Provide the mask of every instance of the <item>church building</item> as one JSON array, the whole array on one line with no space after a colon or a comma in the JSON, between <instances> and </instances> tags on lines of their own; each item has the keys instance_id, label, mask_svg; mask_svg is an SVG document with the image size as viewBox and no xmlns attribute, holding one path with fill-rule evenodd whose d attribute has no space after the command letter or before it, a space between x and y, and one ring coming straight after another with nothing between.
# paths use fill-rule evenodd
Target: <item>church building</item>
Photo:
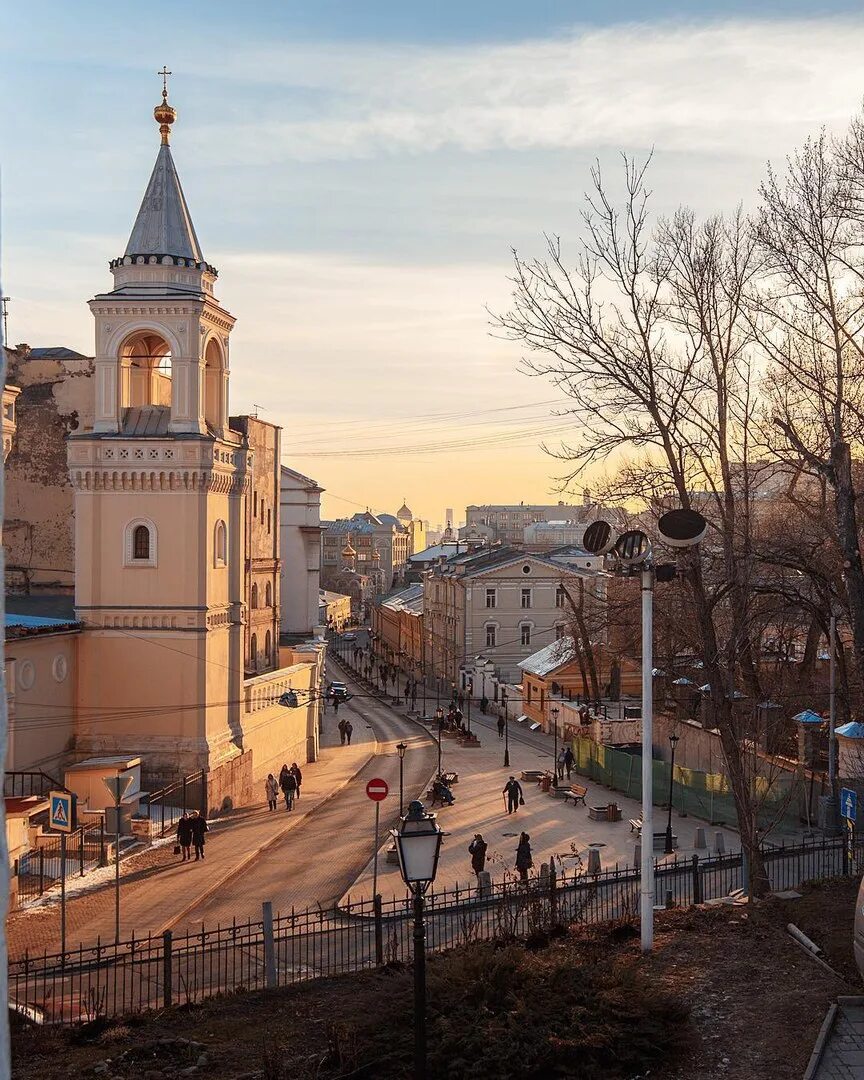
<instances>
[{"instance_id":1,"label":"church building","mask_svg":"<svg viewBox=\"0 0 864 1080\"><path fill-rule=\"evenodd\" d=\"M314 691L323 681L323 646L314 640L280 648L280 482L280 429L254 416L229 416L230 339L235 320L216 297L217 271L204 257L168 143L176 115L165 88L154 113L161 139L156 162L124 252L109 263L113 286L89 301L95 324L95 355L83 365L75 392L88 400L49 437L65 441L68 473L38 487L11 445L8 464L16 517L9 536L7 587L31 595L9 598L10 611L25 611L34 594L27 570L29 492L36 517L61 508L55 530L42 529L44 552L39 559L56 587L56 602L74 585L74 614L62 614L64 662L59 667L36 622L6 645L13 673L27 670L27 680L10 686L12 769L55 769L97 755L139 755L145 775L164 778L216 768L243 755L256 779L278 769L284 761L316 759L319 721ZM49 754L40 758L39 715L45 717L52 693L73 704L67 730L58 734L55 716ZM27 388L31 349L10 350L10 380ZM299 690L304 707L288 710L276 702L287 689ZM43 590L40 614L61 616ZM20 446L23 461L32 462L33 446Z\"/></svg>"}]
</instances>

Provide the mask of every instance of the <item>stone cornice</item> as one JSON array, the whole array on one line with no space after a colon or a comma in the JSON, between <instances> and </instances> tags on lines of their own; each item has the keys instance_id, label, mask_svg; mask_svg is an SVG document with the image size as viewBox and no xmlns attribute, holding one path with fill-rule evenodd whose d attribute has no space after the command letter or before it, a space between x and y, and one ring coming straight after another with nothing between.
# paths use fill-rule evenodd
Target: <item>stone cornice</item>
<instances>
[{"instance_id":1,"label":"stone cornice","mask_svg":"<svg viewBox=\"0 0 864 1080\"><path fill-rule=\"evenodd\" d=\"M70 478L73 488L80 491L116 491L207 492L218 494L239 495L247 490L249 479L245 473L239 472L231 473L208 469L175 467L177 468L135 467L122 468L92 467L77 468L73 466L70 470Z\"/></svg>"}]
</instances>

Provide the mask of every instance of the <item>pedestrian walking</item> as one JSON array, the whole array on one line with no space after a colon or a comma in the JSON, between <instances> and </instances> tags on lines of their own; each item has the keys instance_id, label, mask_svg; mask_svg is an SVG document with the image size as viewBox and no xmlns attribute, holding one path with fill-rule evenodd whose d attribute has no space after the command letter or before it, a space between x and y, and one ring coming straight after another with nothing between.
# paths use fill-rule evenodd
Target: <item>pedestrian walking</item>
<instances>
[{"instance_id":1,"label":"pedestrian walking","mask_svg":"<svg viewBox=\"0 0 864 1080\"><path fill-rule=\"evenodd\" d=\"M464 707L465 700L465 696L464 692L460 690L457 696L457 700L458 706L460 710Z\"/></svg>"},{"instance_id":2,"label":"pedestrian walking","mask_svg":"<svg viewBox=\"0 0 864 1080\"><path fill-rule=\"evenodd\" d=\"M523 882L527 882L528 878L528 872L533 866L533 861L530 843L530 836L523 831L520 835L516 853L516 868Z\"/></svg>"},{"instance_id":3,"label":"pedestrian walking","mask_svg":"<svg viewBox=\"0 0 864 1080\"><path fill-rule=\"evenodd\" d=\"M485 715L489 704L489 701L485 694L480 698L480 705L481 713Z\"/></svg>"},{"instance_id":4,"label":"pedestrian walking","mask_svg":"<svg viewBox=\"0 0 864 1080\"><path fill-rule=\"evenodd\" d=\"M269 773L265 785L265 789L268 805L268 809L273 812L276 809L279 791L279 786L277 781L272 773Z\"/></svg>"},{"instance_id":5,"label":"pedestrian walking","mask_svg":"<svg viewBox=\"0 0 864 1080\"><path fill-rule=\"evenodd\" d=\"M193 811L190 821L192 833L192 841L195 852L195 860L204 859L205 833L209 831L209 827L203 816L196 811Z\"/></svg>"},{"instance_id":6,"label":"pedestrian walking","mask_svg":"<svg viewBox=\"0 0 864 1080\"><path fill-rule=\"evenodd\" d=\"M350 720L346 720L345 727L345 734L348 745L352 744L351 743L351 739L353 731L353 726Z\"/></svg>"},{"instance_id":7,"label":"pedestrian walking","mask_svg":"<svg viewBox=\"0 0 864 1080\"><path fill-rule=\"evenodd\" d=\"M296 791L296 780L293 773L288 769L286 764L280 774L280 785L285 801L286 811L292 811L294 798Z\"/></svg>"},{"instance_id":8,"label":"pedestrian walking","mask_svg":"<svg viewBox=\"0 0 864 1080\"><path fill-rule=\"evenodd\" d=\"M340 736L340 744L345 746L346 734L345 728L347 722L345 718L344 718L338 722L338 728ZM334 709L336 705L334 701Z\"/></svg>"},{"instance_id":9,"label":"pedestrian walking","mask_svg":"<svg viewBox=\"0 0 864 1080\"><path fill-rule=\"evenodd\" d=\"M524 800L523 791L519 782L511 775L504 787L502 793L506 798L507 812L509 814L516 812L519 806L524 804Z\"/></svg>"},{"instance_id":10,"label":"pedestrian walking","mask_svg":"<svg viewBox=\"0 0 864 1080\"><path fill-rule=\"evenodd\" d=\"M473 841L469 844L468 850L471 855L471 863L473 871L478 875L484 870L488 846L480 833L474 835Z\"/></svg>"},{"instance_id":11,"label":"pedestrian walking","mask_svg":"<svg viewBox=\"0 0 864 1080\"><path fill-rule=\"evenodd\" d=\"M177 835L177 843L182 855L182 861L188 861L191 857L192 831L190 818L185 812L179 820L176 831Z\"/></svg>"},{"instance_id":12,"label":"pedestrian walking","mask_svg":"<svg viewBox=\"0 0 864 1080\"><path fill-rule=\"evenodd\" d=\"M505 722L503 715L499 715L497 722L497 726L499 740L504 738Z\"/></svg>"},{"instance_id":13,"label":"pedestrian walking","mask_svg":"<svg viewBox=\"0 0 864 1080\"><path fill-rule=\"evenodd\" d=\"M566 765L566 755L565 748L562 748L559 752L557 760L557 774L558 780L563 779L564 772Z\"/></svg>"},{"instance_id":14,"label":"pedestrian walking","mask_svg":"<svg viewBox=\"0 0 864 1080\"><path fill-rule=\"evenodd\" d=\"M295 798L299 801L302 781L302 773L297 763L292 763L290 771L294 776L296 784L296 789Z\"/></svg>"},{"instance_id":15,"label":"pedestrian walking","mask_svg":"<svg viewBox=\"0 0 864 1080\"><path fill-rule=\"evenodd\" d=\"M568 782L571 778L571 774L573 766L575 762L575 758L571 748L568 746L565 751L565 766Z\"/></svg>"}]
</instances>

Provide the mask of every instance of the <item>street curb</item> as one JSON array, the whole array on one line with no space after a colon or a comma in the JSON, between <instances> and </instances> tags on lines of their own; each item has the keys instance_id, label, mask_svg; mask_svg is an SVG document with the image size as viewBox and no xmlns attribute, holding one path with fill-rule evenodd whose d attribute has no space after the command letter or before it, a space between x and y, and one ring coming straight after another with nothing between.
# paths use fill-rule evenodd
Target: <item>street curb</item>
<instances>
[{"instance_id":1,"label":"street curb","mask_svg":"<svg viewBox=\"0 0 864 1080\"><path fill-rule=\"evenodd\" d=\"M813 1080L819 1068L828 1039L833 1029L838 1009L838 1003L831 1003L818 1033L814 1047L804 1075L803 1080Z\"/></svg>"},{"instance_id":2,"label":"street curb","mask_svg":"<svg viewBox=\"0 0 864 1080\"><path fill-rule=\"evenodd\" d=\"M336 796L356 778L378 754L377 748L381 744L376 734L375 739L376 751L370 754L357 770L336 787L303 818L297 819L275 836L251 853L166 923L153 932L159 935L172 928L192 910L212 897L219 889L282 839L291 831L300 825L310 816Z\"/></svg>"}]
</instances>

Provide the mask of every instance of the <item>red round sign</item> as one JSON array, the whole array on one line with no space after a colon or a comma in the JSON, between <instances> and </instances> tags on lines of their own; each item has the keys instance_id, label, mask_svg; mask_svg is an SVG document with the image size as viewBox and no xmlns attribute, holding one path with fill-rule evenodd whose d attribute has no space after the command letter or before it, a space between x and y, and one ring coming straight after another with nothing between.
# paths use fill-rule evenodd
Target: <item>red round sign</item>
<instances>
[{"instance_id":1,"label":"red round sign","mask_svg":"<svg viewBox=\"0 0 864 1080\"><path fill-rule=\"evenodd\" d=\"M369 799L375 801L381 801L385 799L389 792L388 784L382 779L371 779L366 786L366 793Z\"/></svg>"}]
</instances>

